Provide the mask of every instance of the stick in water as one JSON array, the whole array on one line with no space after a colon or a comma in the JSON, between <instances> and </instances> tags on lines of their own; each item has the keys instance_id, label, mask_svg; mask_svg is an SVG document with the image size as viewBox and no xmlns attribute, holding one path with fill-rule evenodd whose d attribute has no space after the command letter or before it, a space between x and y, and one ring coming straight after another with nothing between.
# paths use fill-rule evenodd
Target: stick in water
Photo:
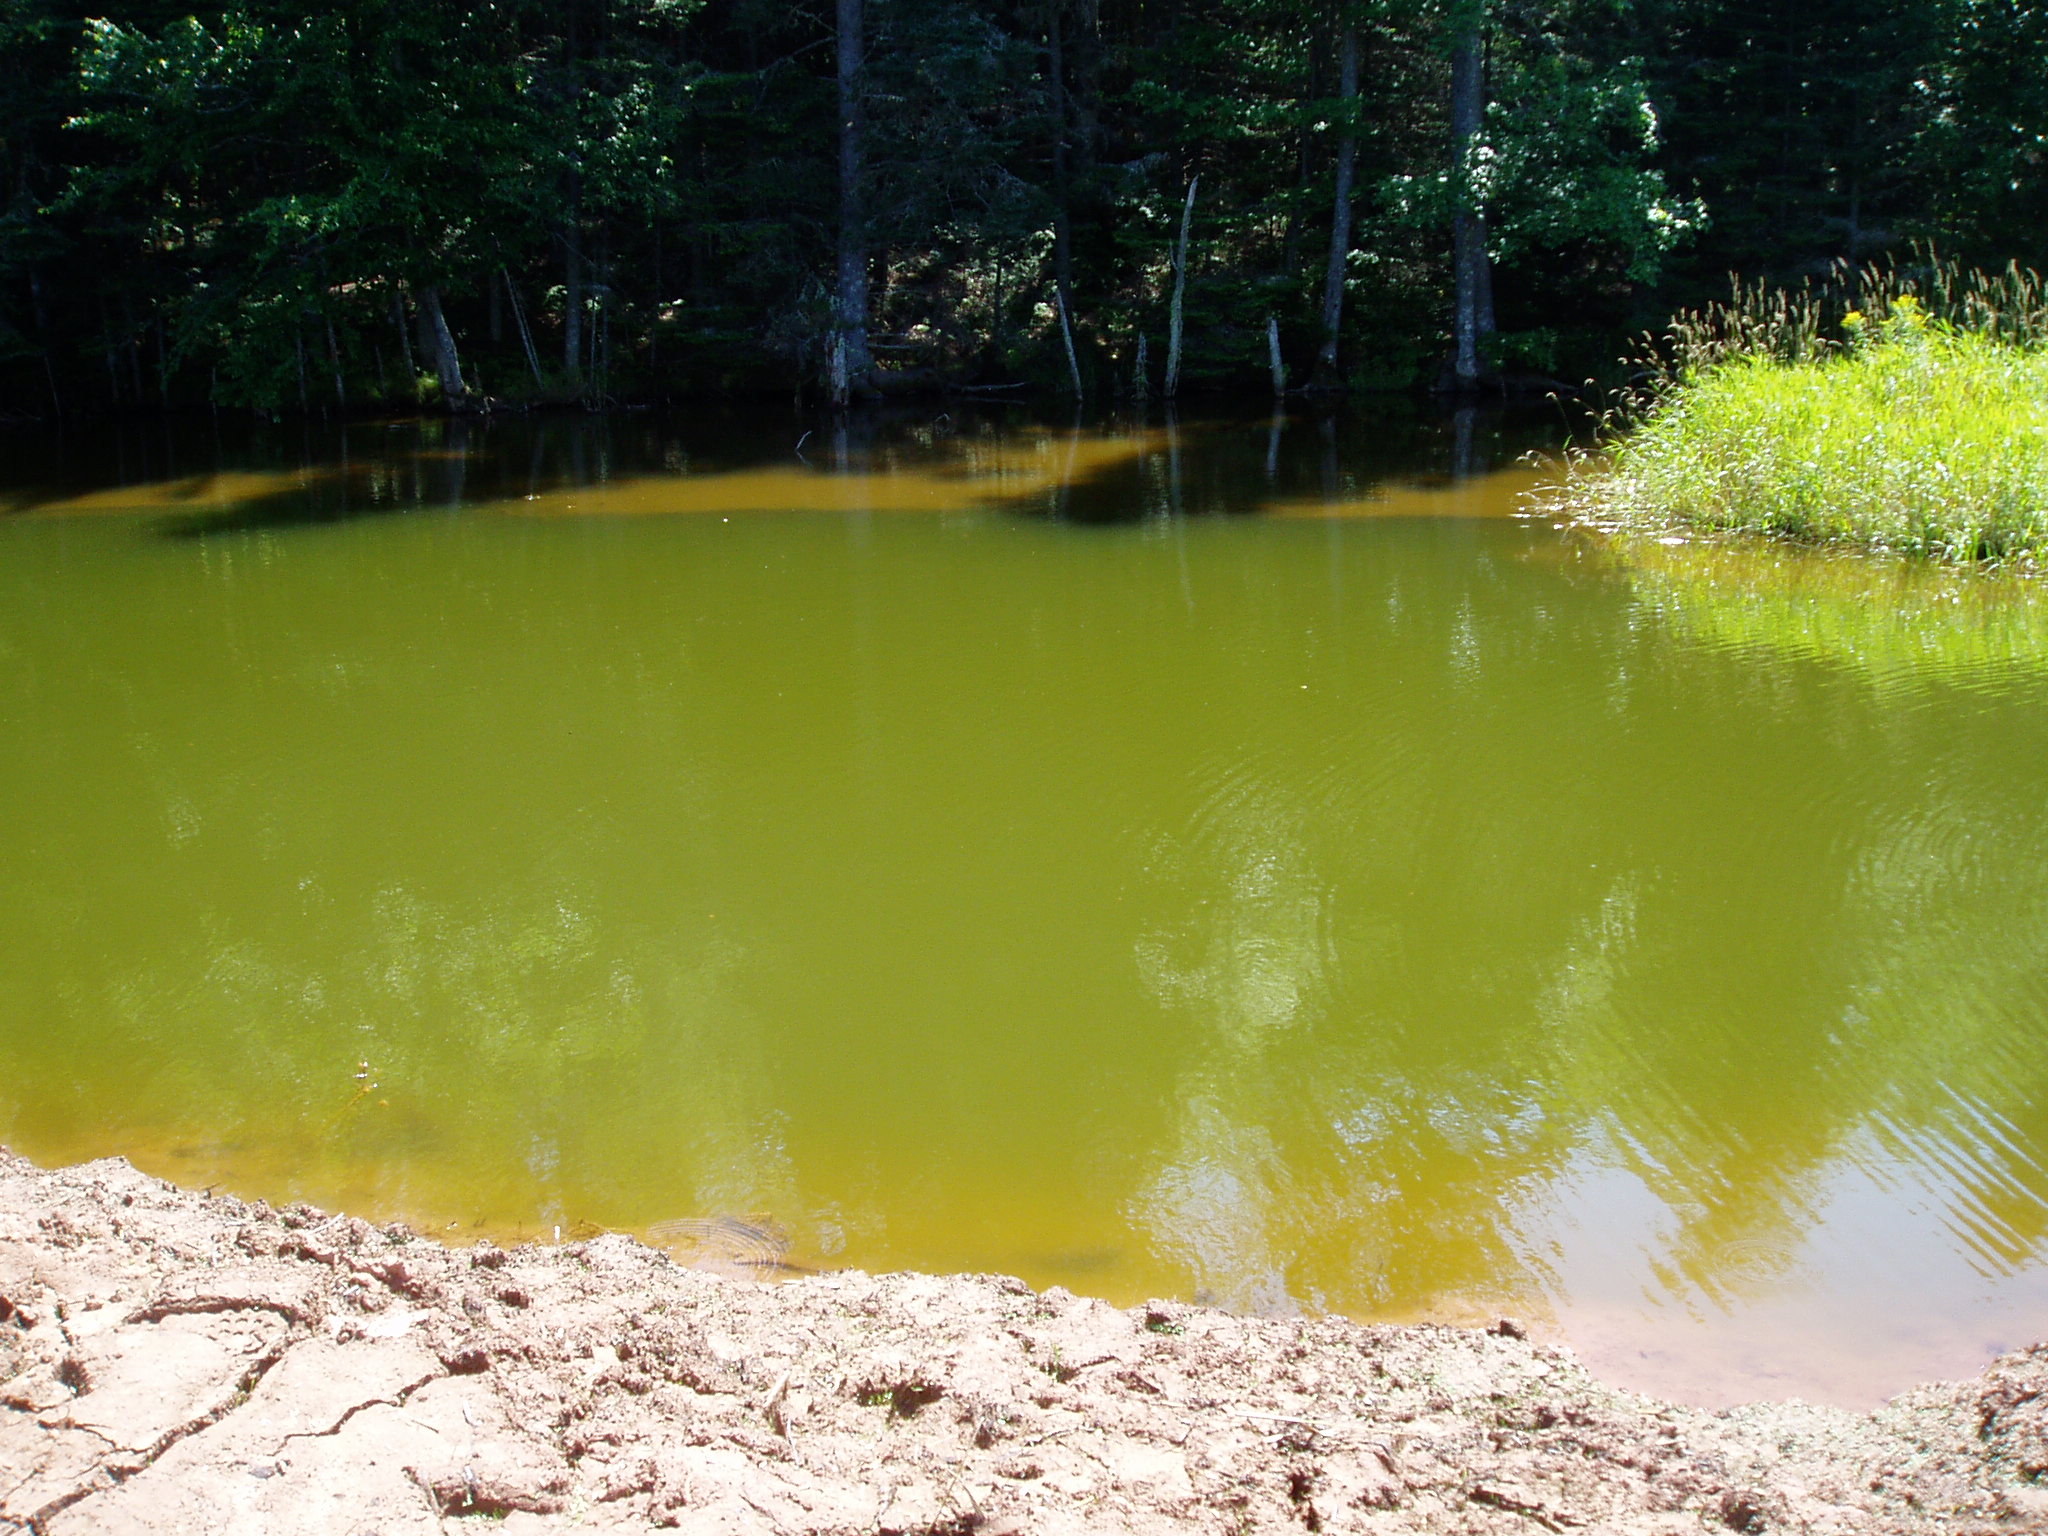
<instances>
[{"instance_id":1,"label":"stick in water","mask_svg":"<svg viewBox=\"0 0 2048 1536\"><path fill-rule=\"evenodd\" d=\"M1170 399L1177 395L1182 351L1183 304L1188 262L1188 249L1192 216L1199 180L1197 176L1191 179L1187 192L1174 262L1175 282L1171 301L1169 347L1164 393Z\"/></svg>"},{"instance_id":2,"label":"stick in water","mask_svg":"<svg viewBox=\"0 0 2048 1536\"><path fill-rule=\"evenodd\" d=\"M1078 401L1083 392L1082 384L1064 291L1056 285L1055 296L1070 374L1072 390Z\"/></svg>"}]
</instances>

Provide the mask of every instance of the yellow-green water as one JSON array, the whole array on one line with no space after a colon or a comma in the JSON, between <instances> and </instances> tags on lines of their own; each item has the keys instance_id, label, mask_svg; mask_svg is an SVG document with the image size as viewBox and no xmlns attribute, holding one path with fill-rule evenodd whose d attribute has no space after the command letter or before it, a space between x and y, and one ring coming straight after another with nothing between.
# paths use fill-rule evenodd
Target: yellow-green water
<instances>
[{"instance_id":1,"label":"yellow-green water","mask_svg":"<svg viewBox=\"0 0 2048 1536\"><path fill-rule=\"evenodd\" d=\"M1497 436L1303 421L1078 433L945 420L797 441L806 424L366 425L318 441L131 438L14 453L0 508L0 1141L48 1162L119 1152L168 1177L506 1240L724 1214L773 1218L804 1265L998 1270L1131 1302L1156 1294L1376 1318L1531 1316L1625 1382L1711 1401L1793 1393L1859 1403L2048 1331L2048 608L2034 589L1660 544L1616 551L1529 517Z\"/></svg>"}]
</instances>

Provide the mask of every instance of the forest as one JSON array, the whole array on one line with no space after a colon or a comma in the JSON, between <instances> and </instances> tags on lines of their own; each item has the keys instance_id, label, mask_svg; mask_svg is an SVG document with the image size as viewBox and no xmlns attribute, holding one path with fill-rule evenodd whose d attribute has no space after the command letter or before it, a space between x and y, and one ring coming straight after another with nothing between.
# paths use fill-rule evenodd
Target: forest
<instances>
[{"instance_id":1,"label":"forest","mask_svg":"<svg viewBox=\"0 0 2048 1536\"><path fill-rule=\"evenodd\" d=\"M234 407L270 412L623 403L723 393L844 401L949 388L992 396L1507 388L1599 374L1635 334L1746 279L1798 284L1843 263L1940 253L1991 266L2048 262L2048 10L2026 0L823 0L355 0L320 8L263 1L203 13L145 0L86 13L48 0L0 4L0 408L21 420Z\"/></svg>"}]
</instances>

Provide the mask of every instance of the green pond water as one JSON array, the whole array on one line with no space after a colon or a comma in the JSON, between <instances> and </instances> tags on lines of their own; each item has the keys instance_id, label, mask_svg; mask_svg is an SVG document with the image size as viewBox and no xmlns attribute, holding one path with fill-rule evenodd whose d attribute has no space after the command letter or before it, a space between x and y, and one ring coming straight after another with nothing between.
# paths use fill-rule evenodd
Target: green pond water
<instances>
[{"instance_id":1,"label":"green pond water","mask_svg":"<svg viewBox=\"0 0 2048 1536\"><path fill-rule=\"evenodd\" d=\"M1710 1402L1789 1393L1860 1404L2048 1333L2048 609L2036 587L1745 549L1606 544L1530 515L1517 434L1488 420L1186 423L1085 430L941 417L860 426L715 418L126 435L5 445L0 516L0 1142L50 1163L119 1152L165 1177L509 1242L728 1215L777 1223L800 1266L995 1270L1131 1303L1162 1294L1251 1310L1467 1321L1515 1312L1625 1383Z\"/></svg>"}]
</instances>

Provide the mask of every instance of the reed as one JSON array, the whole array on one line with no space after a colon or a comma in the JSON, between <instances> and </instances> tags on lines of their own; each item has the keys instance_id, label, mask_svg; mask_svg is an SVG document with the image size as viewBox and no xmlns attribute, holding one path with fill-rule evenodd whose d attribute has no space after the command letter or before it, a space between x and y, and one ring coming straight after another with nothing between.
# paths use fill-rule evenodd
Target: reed
<instances>
[{"instance_id":1,"label":"reed","mask_svg":"<svg viewBox=\"0 0 2048 1536\"><path fill-rule=\"evenodd\" d=\"M2015 266L1993 275L1927 259L1916 264L1839 268L1828 281L1794 290L1738 283L1729 301L1679 316L1664 339L1644 354L1636 382L1615 405L1603 449L1577 457L1559 492L1559 510L1591 524L1642 531L1712 530L1897 551L1952 562L2033 564L2048 554L2048 294L2039 275Z\"/></svg>"}]
</instances>

